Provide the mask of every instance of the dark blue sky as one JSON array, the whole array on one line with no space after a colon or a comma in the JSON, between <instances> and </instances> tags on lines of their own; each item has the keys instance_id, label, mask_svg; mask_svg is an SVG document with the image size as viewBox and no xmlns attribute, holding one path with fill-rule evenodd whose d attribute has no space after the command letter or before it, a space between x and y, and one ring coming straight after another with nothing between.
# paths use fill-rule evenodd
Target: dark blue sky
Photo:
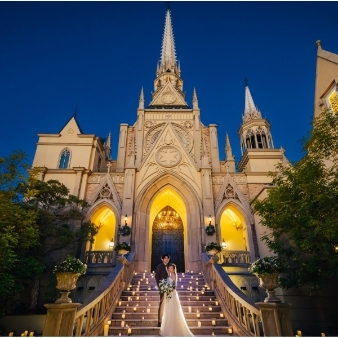
<instances>
[{"instance_id":1,"label":"dark blue sky","mask_svg":"<svg viewBox=\"0 0 338 338\"><path fill-rule=\"evenodd\" d=\"M0 156L7 155L19 148L28 153L31 163L34 156L38 133L58 133L73 113L78 101L78 120L84 133L94 134L105 138L110 130L113 134L112 157L116 158L119 127L120 123L134 124L140 91L144 86L146 105L150 102L157 62L160 54L166 7L166 2L0 2L0 111L1 115ZM228 131L236 159L240 159L239 139L237 135L244 108L244 78L248 78L250 90L256 105L272 125L272 134L275 146L285 148L287 157L293 161L301 157L299 141L309 128L313 113L316 52L315 40L320 39L324 50L338 53L337 27L338 2L175 2L171 3L172 16L177 56L180 61L187 103L191 106L192 92L196 86L203 124L217 123L221 159L224 159L224 137Z\"/></svg>"}]
</instances>

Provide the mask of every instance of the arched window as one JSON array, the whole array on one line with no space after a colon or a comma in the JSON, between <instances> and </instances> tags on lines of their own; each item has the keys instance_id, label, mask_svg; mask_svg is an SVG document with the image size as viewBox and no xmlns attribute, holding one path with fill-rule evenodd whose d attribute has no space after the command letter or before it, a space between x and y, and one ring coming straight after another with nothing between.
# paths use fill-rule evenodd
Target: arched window
<instances>
[{"instance_id":1,"label":"arched window","mask_svg":"<svg viewBox=\"0 0 338 338\"><path fill-rule=\"evenodd\" d=\"M246 142L247 148L256 148L255 136L252 130L250 129L249 129L246 136Z\"/></svg>"},{"instance_id":2,"label":"arched window","mask_svg":"<svg viewBox=\"0 0 338 338\"><path fill-rule=\"evenodd\" d=\"M70 151L66 149L62 152L60 159L59 166L60 169L67 169L69 167Z\"/></svg>"},{"instance_id":3,"label":"arched window","mask_svg":"<svg viewBox=\"0 0 338 338\"><path fill-rule=\"evenodd\" d=\"M264 131L260 126L257 130L257 134L256 134L258 146L258 148L268 148L267 142L266 139L266 135Z\"/></svg>"}]
</instances>

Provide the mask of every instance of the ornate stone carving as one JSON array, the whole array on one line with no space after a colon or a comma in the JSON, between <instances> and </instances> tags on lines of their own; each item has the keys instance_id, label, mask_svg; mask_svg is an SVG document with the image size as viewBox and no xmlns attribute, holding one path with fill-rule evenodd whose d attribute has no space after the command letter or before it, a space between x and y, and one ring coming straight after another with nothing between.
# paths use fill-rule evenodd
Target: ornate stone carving
<instances>
[{"instance_id":1,"label":"ornate stone carving","mask_svg":"<svg viewBox=\"0 0 338 338\"><path fill-rule=\"evenodd\" d=\"M154 144L163 128L165 124L166 123L161 123L151 128L147 133L145 137L145 152L148 153L151 148L152 145Z\"/></svg>"},{"instance_id":2,"label":"ornate stone carving","mask_svg":"<svg viewBox=\"0 0 338 338\"><path fill-rule=\"evenodd\" d=\"M224 192L222 201L226 199L235 199L239 200L239 198L237 194L231 184L229 183L226 187L226 188Z\"/></svg>"},{"instance_id":3,"label":"ornate stone carving","mask_svg":"<svg viewBox=\"0 0 338 338\"><path fill-rule=\"evenodd\" d=\"M182 144L189 154L190 150L191 151L193 144L193 140L192 135L189 133L190 132L180 125L175 123L172 123L172 125L180 140Z\"/></svg>"},{"instance_id":4,"label":"ornate stone carving","mask_svg":"<svg viewBox=\"0 0 338 338\"><path fill-rule=\"evenodd\" d=\"M109 185L107 184L105 184L102 188L97 197L95 201L95 202L100 199L111 199L109 200L114 201L113 196L113 194Z\"/></svg>"},{"instance_id":5,"label":"ornate stone carving","mask_svg":"<svg viewBox=\"0 0 338 338\"><path fill-rule=\"evenodd\" d=\"M162 146L157 152L155 158L157 163L162 166L168 168L176 166L181 161L182 155L180 151L176 147L172 146Z\"/></svg>"},{"instance_id":6,"label":"ornate stone carving","mask_svg":"<svg viewBox=\"0 0 338 338\"><path fill-rule=\"evenodd\" d=\"M193 125L194 124L190 121L182 121L181 123L183 127L185 127L187 129L192 129Z\"/></svg>"}]
</instances>

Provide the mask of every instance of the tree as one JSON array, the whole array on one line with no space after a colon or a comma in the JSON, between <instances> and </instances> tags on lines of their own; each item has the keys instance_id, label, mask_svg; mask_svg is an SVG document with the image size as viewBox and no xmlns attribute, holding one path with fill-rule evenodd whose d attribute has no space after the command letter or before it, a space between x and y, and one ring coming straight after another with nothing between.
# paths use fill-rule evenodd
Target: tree
<instances>
[{"instance_id":1,"label":"tree","mask_svg":"<svg viewBox=\"0 0 338 338\"><path fill-rule=\"evenodd\" d=\"M279 164L275 173L270 173L273 178L272 187L269 191L268 198L262 201L255 201L253 205L254 209L261 217L261 223L272 231L261 238L273 252L283 259L286 277L281 279L282 286L288 288L294 286L309 286L311 290L317 289L338 280L338 253L334 253L338 242L338 117L330 111L326 111L314 120L313 128L302 141L303 148L305 155L301 160L291 165Z\"/></svg>"}]
</instances>

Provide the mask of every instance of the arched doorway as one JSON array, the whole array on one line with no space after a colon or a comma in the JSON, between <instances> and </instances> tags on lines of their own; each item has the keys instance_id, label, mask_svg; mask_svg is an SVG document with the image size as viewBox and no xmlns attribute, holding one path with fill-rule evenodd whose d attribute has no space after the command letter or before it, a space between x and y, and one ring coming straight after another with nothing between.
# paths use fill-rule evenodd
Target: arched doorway
<instances>
[{"instance_id":1,"label":"arched doorway","mask_svg":"<svg viewBox=\"0 0 338 338\"><path fill-rule=\"evenodd\" d=\"M236 250L247 251L246 225L244 218L239 210L233 205L227 205L223 211L220 219L221 239L226 241L226 250Z\"/></svg>"},{"instance_id":2,"label":"arched doorway","mask_svg":"<svg viewBox=\"0 0 338 338\"><path fill-rule=\"evenodd\" d=\"M161 263L161 256L164 254L169 254L171 258L170 261L176 264L178 272L185 272L184 255L184 228L182 220L179 214L171 207L168 205L158 213L153 223L152 230L152 247L151 268L153 272L159 263Z\"/></svg>"},{"instance_id":3,"label":"arched doorway","mask_svg":"<svg viewBox=\"0 0 338 338\"><path fill-rule=\"evenodd\" d=\"M91 251L98 250L109 250L109 246L110 242L114 239L116 228L116 218L114 213L107 205L103 205L95 211L91 217L91 221L96 225L100 226L99 232L97 234L94 239L94 243L92 244L90 249Z\"/></svg>"}]
</instances>

